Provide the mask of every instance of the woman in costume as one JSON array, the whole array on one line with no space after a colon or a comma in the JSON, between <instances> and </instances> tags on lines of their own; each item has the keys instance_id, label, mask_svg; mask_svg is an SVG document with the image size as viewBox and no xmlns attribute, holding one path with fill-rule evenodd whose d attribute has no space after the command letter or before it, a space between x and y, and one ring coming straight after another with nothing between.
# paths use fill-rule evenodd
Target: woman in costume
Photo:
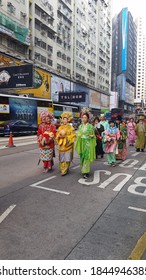
<instances>
[{"instance_id":1,"label":"woman in costume","mask_svg":"<svg viewBox=\"0 0 146 280\"><path fill-rule=\"evenodd\" d=\"M116 159L118 160L122 160L122 161L126 160L127 156L127 147L126 143L128 132L126 123L122 121L121 117L120 116L116 119L116 123L118 130L119 128L120 133L120 137L118 141L118 153L116 155Z\"/></svg>"},{"instance_id":2,"label":"woman in costume","mask_svg":"<svg viewBox=\"0 0 146 280\"><path fill-rule=\"evenodd\" d=\"M120 136L120 132L118 128L116 126L114 122L114 120L110 120L109 123L109 127L105 132L105 140L104 138L105 146L105 152L107 155L107 160L110 165L115 166L116 166L116 154L117 140L119 140Z\"/></svg>"},{"instance_id":3,"label":"woman in costume","mask_svg":"<svg viewBox=\"0 0 146 280\"><path fill-rule=\"evenodd\" d=\"M133 118L130 118L129 122L127 123L128 135L128 140L129 146L134 146L134 145L136 138L136 132L135 134L136 125Z\"/></svg>"},{"instance_id":4,"label":"woman in costume","mask_svg":"<svg viewBox=\"0 0 146 280\"><path fill-rule=\"evenodd\" d=\"M82 114L82 123L79 127L75 148L80 157L80 165L82 174L84 179L87 179L90 172L90 166L92 162L96 159L95 149L96 143L96 139L94 131L94 127L89 122L89 110L85 109L85 112L83 109Z\"/></svg>"},{"instance_id":5,"label":"woman in costume","mask_svg":"<svg viewBox=\"0 0 146 280\"><path fill-rule=\"evenodd\" d=\"M70 124L71 120L72 122L73 117L71 112L64 112L61 116L61 121L62 123L58 129L56 136L56 140L58 147L59 153L60 171L62 176L66 175L67 174L69 170L70 164L73 158L73 153L74 143L76 135L74 131L73 125L72 127Z\"/></svg>"},{"instance_id":6,"label":"woman in costume","mask_svg":"<svg viewBox=\"0 0 146 280\"><path fill-rule=\"evenodd\" d=\"M101 156L102 159L104 154L102 143L102 132L104 131L104 127L101 123L100 125L100 121L98 117L95 117L94 122L94 128L96 139L96 149L95 147L96 153L96 160L100 154Z\"/></svg>"},{"instance_id":7,"label":"woman in costume","mask_svg":"<svg viewBox=\"0 0 146 280\"><path fill-rule=\"evenodd\" d=\"M55 126L51 124L52 119L53 121L53 116L51 113L44 111L46 112L42 112L40 116L41 118L42 123L39 125L37 134L38 138L38 142L40 150L40 157L39 161L43 161L44 168L44 172L49 172L47 171L52 170L52 166L54 165L53 158L54 155L55 157L54 148L55 144L54 141L56 134L56 130Z\"/></svg>"}]
</instances>

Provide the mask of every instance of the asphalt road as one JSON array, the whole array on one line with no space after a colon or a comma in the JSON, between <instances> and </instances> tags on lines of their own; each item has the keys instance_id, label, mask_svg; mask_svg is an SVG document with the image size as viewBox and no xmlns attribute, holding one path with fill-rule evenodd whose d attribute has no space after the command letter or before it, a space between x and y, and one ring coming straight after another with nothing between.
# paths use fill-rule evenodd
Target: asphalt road
<instances>
[{"instance_id":1,"label":"asphalt road","mask_svg":"<svg viewBox=\"0 0 146 280\"><path fill-rule=\"evenodd\" d=\"M30 144L30 138L27 145L0 149L0 250L0 259L13 260L39 259L58 260L68 259L83 260L93 259L112 260L141 259L146 259L145 249L146 245L146 238L145 234L146 230L146 175L146 153L136 153L134 147L129 147L129 152L128 159L124 162L119 163L116 167L112 167L106 164L106 158L95 161L92 165L90 178L86 180L82 179L79 166L79 158L75 153L73 162L71 166L70 172L67 176L61 177L59 172L58 155L56 151L55 165L53 171L47 174L43 173L42 164L37 165L39 155L39 151L36 144ZM139 243L143 249L139 250Z\"/></svg>"}]
</instances>

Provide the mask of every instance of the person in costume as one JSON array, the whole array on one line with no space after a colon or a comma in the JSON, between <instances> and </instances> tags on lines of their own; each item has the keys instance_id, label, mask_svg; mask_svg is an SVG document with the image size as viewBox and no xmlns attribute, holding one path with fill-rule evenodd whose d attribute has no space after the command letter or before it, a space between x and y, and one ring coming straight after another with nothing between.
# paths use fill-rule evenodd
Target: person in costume
<instances>
[{"instance_id":1,"label":"person in costume","mask_svg":"<svg viewBox=\"0 0 146 280\"><path fill-rule=\"evenodd\" d=\"M100 121L98 117L95 117L94 120L94 130L96 138L96 148L95 146L96 154L96 160L100 154L102 159L104 154L102 143L102 134L104 130L104 126L100 123Z\"/></svg>"},{"instance_id":2,"label":"person in costume","mask_svg":"<svg viewBox=\"0 0 146 280\"><path fill-rule=\"evenodd\" d=\"M75 147L75 149L79 155L80 157L80 163L81 171L83 175L83 178L86 179L88 178L90 171L90 166L91 164L96 158L95 148L96 144L96 137L94 131L94 127L89 122L89 110L85 109L86 110L82 110L82 123L79 127L78 132L77 139Z\"/></svg>"},{"instance_id":3,"label":"person in costume","mask_svg":"<svg viewBox=\"0 0 146 280\"><path fill-rule=\"evenodd\" d=\"M120 136L120 132L118 128L116 126L114 120L110 120L109 123L109 127L105 132L105 140L104 138L105 146L105 152L107 155L107 161L110 165L115 166L116 166L116 156L115 156L116 154L117 140L119 140Z\"/></svg>"},{"instance_id":4,"label":"person in costume","mask_svg":"<svg viewBox=\"0 0 146 280\"><path fill-rule=\"evenodd\" d=\"M49 172L47 171L52 170L52 166L54 165L53 158L55 155L54 148L55 144L54 140L56 135L56 130L55 125L52 125L51 122L54 119L52 114L48 112L44 111L46 112L41 112L40 118L41 118L42 123L38 126L38 130L37 134L38 138L38 142L40 150L40 157L39 162L43 160L44 172Z\"/></svg>"},{"instance_id":5,"label":"person in costume","mask_svg":"<svg viewBox=\"0 0 146 280\"><path fill-rule=\"evenodd\" d=\"M128 134L128 132L127 127L125 122L123 122L121 116L118 116L116 119L116 125L120 132L120 137L118 141L118 153L116 154L116 158L117 160L121 160L124 161L127 157L127 147L126 142Z\"/></svg>"},{"instance_id":6,"label":"person in costume","mask_svg":"<svg viewBox=\"0 0 146 280\"><path fill-rule=\"evenodd\" d=\"M62 123L58 129L56 136L56 141L58 148L59 153L60 171L62 176L66 175L68 173L71 161L72 161L73 157L74 142L75 140L76 134L75 134L73 126L70 125L71 120L72 122L73 117L71 112L64 112L61 116L61 123Z\"/></svg>"},{"instance_id":7,"label":"person in costume","mask_svg":"<svg viewBox=\"0 0 146 280\"><path fill-rule=\"evenodd\" d=\"M136 125L133 118L130 118L130 119L127 124L128 134L128 140L129 146L134 146L136 138L136 132L135 134Z\"/></svg>"},{"instance_id":8,"label":"person in costume","mask_svg":"<svg viewBox=\"0 0 146 280\"><path fill-rule=\"evenodd\" d=\"M141 152L144 152L144 150L146 142L146 124L144 122L144 117L142 116L140 116L139 121L136 125L136 142L135 144L136 150L138 153L141 149Z\"/></svg>"}]
</instances>

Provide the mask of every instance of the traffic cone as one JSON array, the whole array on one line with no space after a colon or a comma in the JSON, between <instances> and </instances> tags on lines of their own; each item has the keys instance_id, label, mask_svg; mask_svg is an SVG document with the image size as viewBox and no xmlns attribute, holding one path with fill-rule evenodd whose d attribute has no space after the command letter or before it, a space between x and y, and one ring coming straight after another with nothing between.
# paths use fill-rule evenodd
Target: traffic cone
<instances>
[{"instance_id":1,"label":"traffic cone","mask_svg":"<svg viewBox=\"0 0 146 280\"><path fill-rule=\"evenodd\" d=\"M10 131L10 135L8 145L5 146L7 147L16 147L13 143L12 131L11 133Z\"/></svg>"}]
</instances>

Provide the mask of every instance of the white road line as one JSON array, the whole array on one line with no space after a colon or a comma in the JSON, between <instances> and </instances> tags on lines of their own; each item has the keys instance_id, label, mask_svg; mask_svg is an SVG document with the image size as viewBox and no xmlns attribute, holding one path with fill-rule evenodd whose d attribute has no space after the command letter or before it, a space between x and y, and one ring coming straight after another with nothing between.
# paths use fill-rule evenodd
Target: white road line
<instances>
[{"instance_id":1,"label":"white road line","mask_svg":"<svg viewBox=\"0 0 146 280\"><path fill-rule=\"evenodd\" d=\"M132 210L138 211L141 212L146 212L146 209L138 208L129 206L128 208Z\"/></svg>"},{"instance_id":2,"label":"white road line","mask_svg":"<svg viewBox=\"0 0 146 280\"><path fill-rule=\"evenodd\" d=\"M8 208L7 209L0 217L0 223L5 219L16 206L17 205L12 204L14 205L12 205Z\"/></svg>"},{"instance_id":3,"label":"white road line","mask_svg":"<svg viewBox=\"0 0 146 280\"><path fill-rule=\"evenodd\" d=\"M25 145L29 145L29 144L36 144L37 142L36 141L26 142L26 143L17 143L17 144L14 143L14 144L17 148L18 146L25 146ZM6 147L6 146L0 146L0 149L8 149L9 147ZM13 141L14 142L14 141Z\"/></svg>"},{"instance_id":4,"label":"white road line","mask_svg":"<svg viewBox=\"0 0 146 280\"><path fill-rule=\"evenodd\" d=\"M41 181L39 181L31 185L30 186L34 187L40 184L50 180L56 178L56 176L52 176L50 177L45 179Z\"/></svg>"},{"instance_id":5,"label":"white road line","mask_svg":"<svg viewBox=\"0 0 146 280\"><path fill-rule=\"evenodd\" d=\"M31 185L31 187L36 188L43 189L49 191L56 192L62 194L68 195L71 193L63 191L55 189L51 189L46 187L36 186Z\"/></svg>"},{"instance_id":6,"label":"white road line","mask_svg":"<svg viewBox=\"0 0 146 280\"><path fill-rule=\"evenodd\" d=\"M141 153L139 152L137 152L133 154L130 156L134 157L138 155L139 154Z\"/></svg>"},{"instance_id":7,"label":"white road line","mask_svg":"<svg viewBox=\"0 0 146 280\"><path fill-rule=\"evenodd\" d=\"M70 168L72 169L76 169L80 167L80 165L77 165L77 166Z\"/></svg>"},{"instance_id":8,"label":"white road line","mask_svg":"<svg viewBox=\"0 0 146 280\"><path fill-rule=\"evenodd\" d=\"M39 186L41 184L57 177L58 176L54 176L50 177L41 181L35 183L31 185L30 186L30 187L42 189L49 191L55 192L67 195L71 194L69 192L61 191L62 190L53 189L45 187Z\"/></svg>"}]
</instances>

